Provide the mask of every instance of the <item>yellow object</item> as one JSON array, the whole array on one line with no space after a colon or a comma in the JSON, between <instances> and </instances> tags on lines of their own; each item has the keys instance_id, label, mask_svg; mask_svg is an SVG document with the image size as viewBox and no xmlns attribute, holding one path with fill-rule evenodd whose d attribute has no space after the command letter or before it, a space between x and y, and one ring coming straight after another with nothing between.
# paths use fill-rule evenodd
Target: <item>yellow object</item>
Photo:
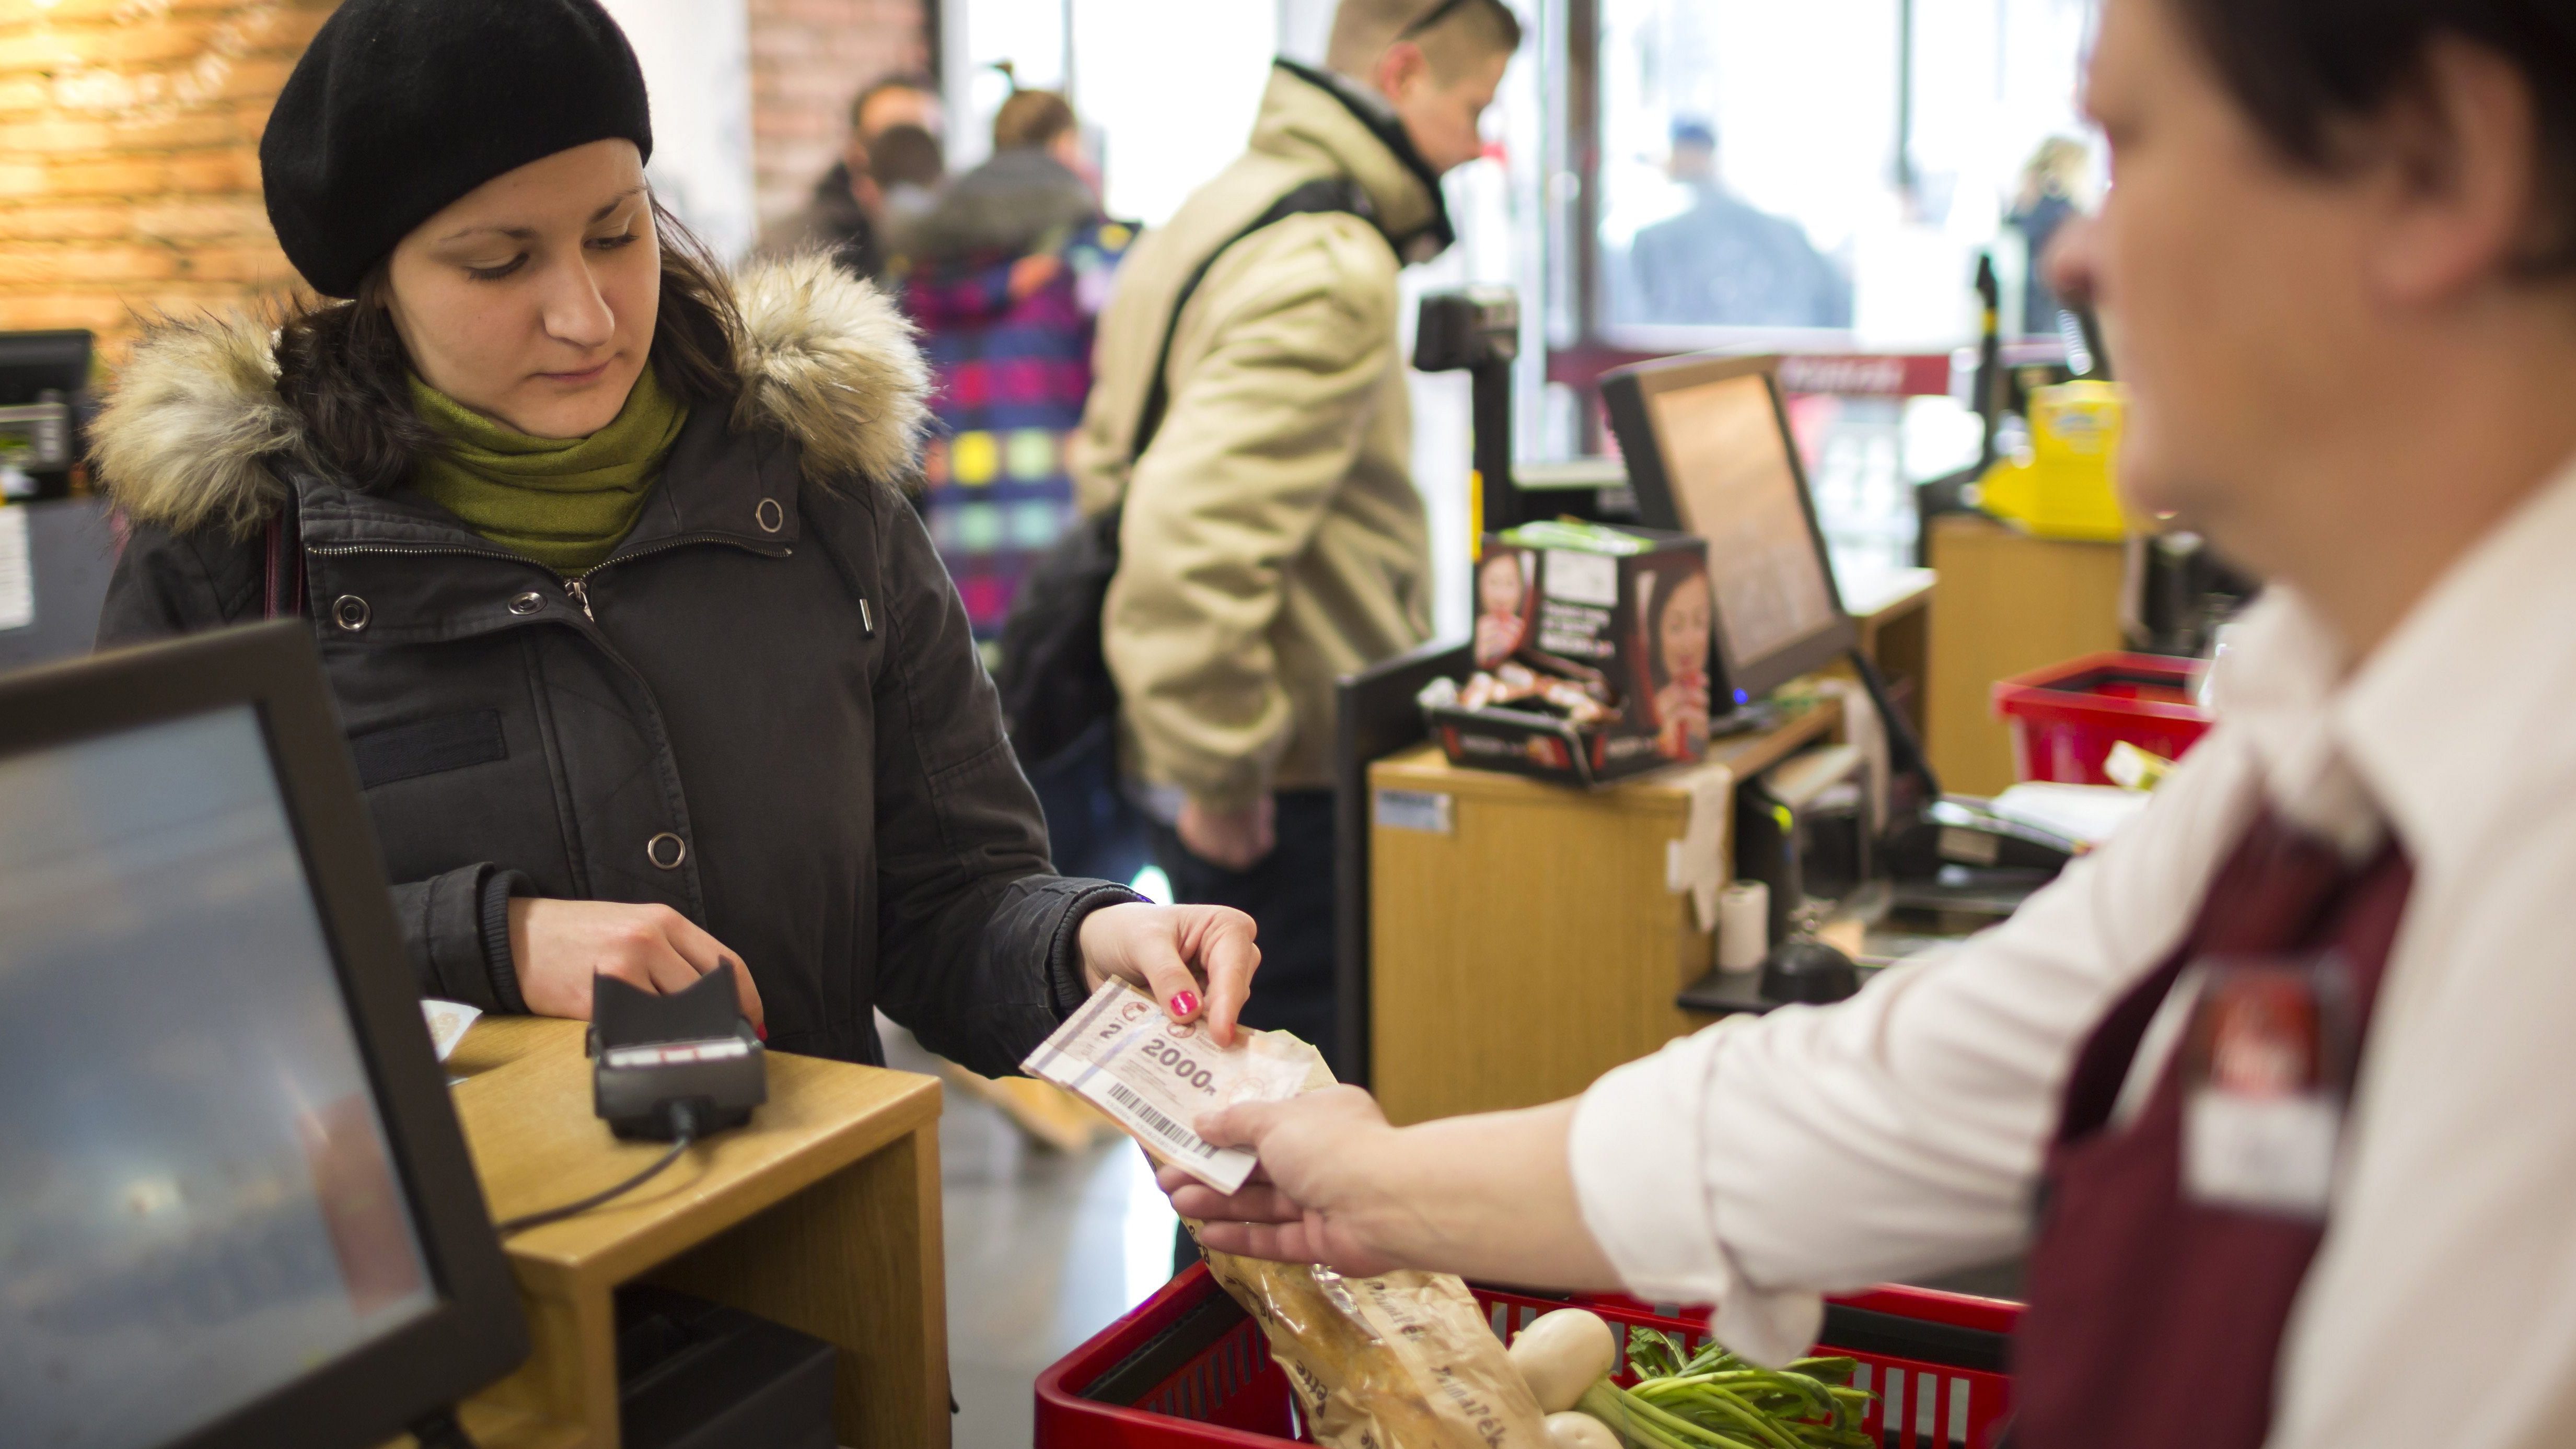
<instances>
[{"instance_id":1,"label":"yellow object","mask_svg":"<svg viewBox=\"0 0 2576 1449\"><path fill-rule=\"evenodd\" d=\"M969 431L956 434L950 449L951 476L956 483L968 487L981 487L992 483L1000 471L1001 455L999 442L993 433L981 431Z\"/></svg>"},{"instance_id":2,"label":"yellow object","mask_svg":"<svg viewBox=\"0 0 2576 1449\"><path fill-rule=\"evenodd\" d=\"M2104 772L2115 785L2128 790L2145 792L2154 790L2172 769L2174 762L2147 751L2124 739L2114 744L2105 763Z\"/></svg>"},{"instance_id":3,"label":"yellow object","mask_svg":"<svg viewBox=\"0 0 2576 1449\"><path fill-rule=\"evenodd\" d=\"M1981 479L1979 506L2043 538L2116 542L2128 531L2116 492L2115 461L2122 429L2125 399L2117 384L2080 380L2038 390L2032 396L2029 412L2031 443L2028 456L2000 461Z\"/></svg>"}]
</instances>

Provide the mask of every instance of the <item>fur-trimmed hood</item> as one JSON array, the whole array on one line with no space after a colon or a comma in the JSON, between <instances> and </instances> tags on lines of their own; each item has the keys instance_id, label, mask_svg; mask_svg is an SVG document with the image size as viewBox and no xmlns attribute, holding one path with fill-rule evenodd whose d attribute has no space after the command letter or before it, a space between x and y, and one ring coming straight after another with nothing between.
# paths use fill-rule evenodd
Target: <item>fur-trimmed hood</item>
<instances>
[{"instance_id":1,"label":"fur-trimmed hood","mask_svg":"<svg viewBox=\"0 0 2576 1449\"><path fill-rule=\"evenodd\" d=\"M180 533L214 527L246 535L273 511L285 491L277 463L317 467L303 420L278 394L274 318L239 314L166 320L147 330L120 371L116 390L90 428L93 464L108 494L129 517ZM736 430L771 428L800 443L804 476L819 484L845 483L855 475L890 488L911 481L928 415L925 396L930 381L909 324L877 288L838 269L825 254L811 254L751 266L733 279L746 330L736 349L743 384L731 421Z\"/></svg>"}]
</instances>

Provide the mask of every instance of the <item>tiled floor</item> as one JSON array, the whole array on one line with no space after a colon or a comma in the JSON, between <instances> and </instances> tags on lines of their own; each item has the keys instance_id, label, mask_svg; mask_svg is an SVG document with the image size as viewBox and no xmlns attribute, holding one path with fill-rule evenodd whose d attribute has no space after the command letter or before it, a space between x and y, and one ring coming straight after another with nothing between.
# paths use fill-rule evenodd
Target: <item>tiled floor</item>
<instances>
[{"instance_id":1,"label":"tiled floor","mask_svg":"<svg viewBox=\"0 0 2576 1449\"><path fill-rule=\"evenodd\" d=\"M948 1308L956 1449L1030 1449L1036 1374L1165 1282L1170 1272L1175 1219L1138 1149L1121 1138L1072 1157L1034 1145L990 1107L950 1091L941 1128ZM898 1029L889 1029L886 1041L892 1066L934 1071L936 1062Z\"/></svg>"}]
</instances>

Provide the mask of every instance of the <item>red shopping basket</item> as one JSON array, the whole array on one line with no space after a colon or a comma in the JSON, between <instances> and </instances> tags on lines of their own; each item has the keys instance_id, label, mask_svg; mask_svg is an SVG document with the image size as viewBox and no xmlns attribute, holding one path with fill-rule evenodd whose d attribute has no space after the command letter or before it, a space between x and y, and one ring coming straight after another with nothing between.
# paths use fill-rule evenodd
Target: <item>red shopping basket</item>
<instances>
[{"instance_id":1,"label":"red shopping basket","mask_svg":"<svg viewBox=\"0 0 2576 1449\"><path fill-rule=\"evenodd\" d=\"M2124 741L2165 760L2177 760L2210 729L2212 718L2196 704L2191 685L2196 662L2179 658L2114 652L2090 655L1999 682L1993 690L1993 707L2011 731L2016 776L2020 781L2111 785L2103 765L2115 745Z\"/></svg>"},{"instance_id":2,"label":"red shopping basket","mask_svg":"<svg viewBox=\"0 0 2576 1449\"><path fill-rule=\"evenodd\" d=\"M1306 1442L1290 1390L1258 1327L1201 1266L1194 1267L1042 1374L1036 1382L1035 1449L1179 1449L1182 1445L1270 1449ZM1992 1449L2008 1414L2011 1390L2004 1363L2005 1342L2020 1310L2015 1303L1893 1286L1829 1301L1819 1346L1860 1360L1854 1384L1880 1395L1863 1425L1887 1449ZM1620 1327L1643 1326L1669 1331L1695 1347L1707 1338L1703 1321L1623 1299L1565 1299L1511 1290L1473 1288L1495 1331L1507 1340L1540 1314L1576 1301Z\"/></svg>"}]
</instances>

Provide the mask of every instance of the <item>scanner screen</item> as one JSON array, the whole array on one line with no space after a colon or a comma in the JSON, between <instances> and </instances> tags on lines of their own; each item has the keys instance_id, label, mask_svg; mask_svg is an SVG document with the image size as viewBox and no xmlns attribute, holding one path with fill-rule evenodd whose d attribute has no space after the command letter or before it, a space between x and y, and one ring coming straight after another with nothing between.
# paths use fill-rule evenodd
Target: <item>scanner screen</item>
<instances>
[{"instance_id":1,"label":"scanner screen","mask_svg":"<svg viewBox=\"0 0 2576 1449\"><path fill-rule=\"evenodd\" d=\"M241 706L0 759L0 1160L0 1439L41 1449L148 1449L190 1433L432 1309L437 1298L256 714Z\"/></svg>"},{"instance_id":2,"label":"scanner screen","mask_svg":"<svg viewBox=\"0 0 2576 1449\"><path fill-rule=\"evenodd\" d=\"M1790 448L1765 380L1756 376L1740 376L1657 393L1650 398L1654 425L1677 506L1687 527L1708 541L1708 567L1717 592L1717 618L1734 661L1745 665L1765 658L1834 624L1838 615L1824 559L1810 526Z\"/></svg>"}]
</instances>

